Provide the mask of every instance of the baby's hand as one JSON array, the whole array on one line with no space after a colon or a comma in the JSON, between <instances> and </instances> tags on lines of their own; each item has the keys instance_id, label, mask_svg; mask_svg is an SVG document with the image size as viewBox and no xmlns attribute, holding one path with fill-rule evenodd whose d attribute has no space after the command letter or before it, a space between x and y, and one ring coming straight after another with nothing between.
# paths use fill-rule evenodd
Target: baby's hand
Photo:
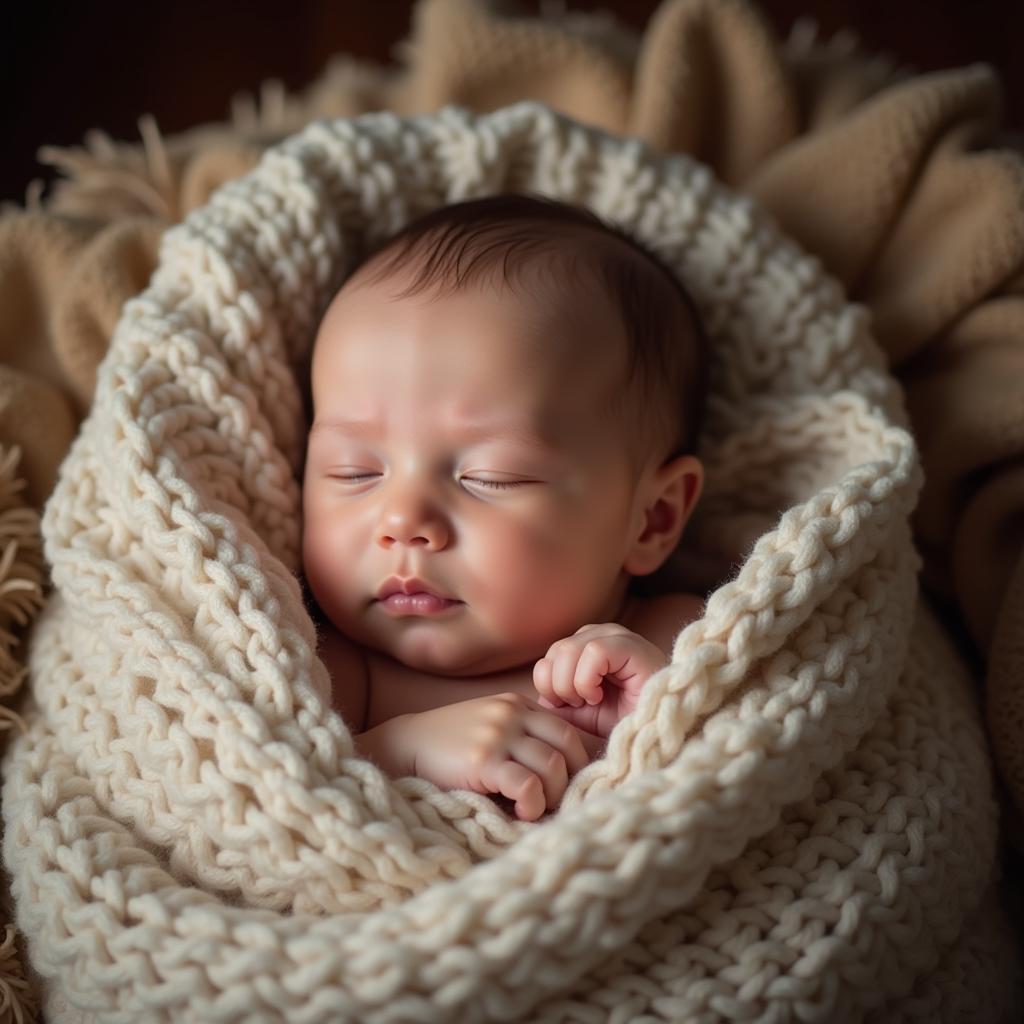
<instances>
[{"instance_id":1,"label":"baby's hand","mask_svg":"<svg viewBox=\"0 0 1024 1024\"><path fill-rule=\"evenodd\" d=\"M557 641L534 666L533 678L540 704L575 726L602 737L607 737L619 720L635 708L642 688L651 675L668 664L669 659L661 649L646 639L616 623L583 625L573 636Z\"/></svg>"},{"instance_id":2,"label":"baby's hand","mask_svg":"<svg viewBox=\"0 0 1024 1024\"><path fill-rule=\"evenodd\" d=\"M545 811L557 809L571 777L591 760L578 729L524 695L512 692L472 699L401 717L404 745L412 752L413 774L429 780L444 789L469 789L480 793L499 794L514 802L516 815L523 820L537 820Z\"/></svg>"}]
</instances>

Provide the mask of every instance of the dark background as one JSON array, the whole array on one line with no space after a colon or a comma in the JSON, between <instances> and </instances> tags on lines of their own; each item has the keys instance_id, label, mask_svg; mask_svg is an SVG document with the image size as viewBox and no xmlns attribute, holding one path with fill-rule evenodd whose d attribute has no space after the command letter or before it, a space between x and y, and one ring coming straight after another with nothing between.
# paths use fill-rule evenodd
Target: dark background
<instances>
[{"instance_id":1,"label":"dark background","mask_svg":"<svg viewBox=\"0 0 1024 1024\"><path fill-rule=\"evenodd\" d=\"M293 91L313 81L332 54L347 52L382 63L390 61L392 45L407 36L414 0L253 0L243 3L185 1L150 5L112 0L102 3L48 3L9 5L0 19L0 122L5 145L0 163L0 200L23 200L29 181L49 177L34 156L40 144L77 145L89 128L101 127L116 139L138 141L137 117L153 113L164 135L228 116L231 96L241 91L255 92L262 79L279 78ZM961 2L951 0L762 0L761 6L782 35L801 14L815 19L827 35L845 27L856 31L867 49L889 53L920 71L960 66L981 60L996 66L1006 89L1008 126L1024 129L1024 0ZM570 9L611 11L624 22L642 29L660 0L566 0ZM544 0L519 0L519 9L538 14Z\"/></svg>"}]
</instances>

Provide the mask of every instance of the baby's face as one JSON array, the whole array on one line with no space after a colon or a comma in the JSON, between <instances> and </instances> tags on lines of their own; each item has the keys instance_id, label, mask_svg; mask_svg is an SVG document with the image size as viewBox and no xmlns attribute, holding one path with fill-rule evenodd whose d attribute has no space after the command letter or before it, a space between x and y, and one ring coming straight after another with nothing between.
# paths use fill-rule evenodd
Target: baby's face
<instances>
[{"instance_id":1,"label":"baby's face","mask_svg":"<svg viewBox=\"0 0 1024 1024\"><path fill-rule=\"evenodd\" d=\"M571 323L510 291L484 287L442 296L427 294L396 300L401 281L348 285L334 300L320 328L311 372L315 412L304 477L304 567L308 582L323 611L343 634L419 670L440 675L482 674L522 665L543 656L549 645L587 623L614 620L629 580L623 569L630 533L641 525L622 426L608 411L626 365L626 345L616 313L594 296L580 302ZM433 591L454 601L438 612L421 600L378 600L381 587L393 577L417 577Z\"/></svg>"}]
</instances>

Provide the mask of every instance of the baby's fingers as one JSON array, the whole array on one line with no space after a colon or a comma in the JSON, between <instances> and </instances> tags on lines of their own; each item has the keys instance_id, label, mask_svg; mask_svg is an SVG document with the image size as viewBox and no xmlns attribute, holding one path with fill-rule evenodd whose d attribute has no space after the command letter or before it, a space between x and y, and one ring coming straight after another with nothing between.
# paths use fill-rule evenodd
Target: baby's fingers
<instances>
[{"instance_id":1,"label":"baby's fingers","mask_svg":"<svg viewBox=\"0 0 1024 1024\"><path fill-rule=\"evenodd\" d=\"M481 770L480 781L487 792L500 794L514 802L516 815L520 820L535 821L542 816L546 808L546 798L540 778L531 770L512 760L489 761Z\"/></svg>"},{"instance_id":2,"label":"baby's fingers","mask_svg":"<svg viewBox=\"0 0 1024 1024\"><path fill-rule=\"evenodd\" d=\"M589 705L600 704L604 696L602 685L604 678L612 669L607 651L599 641L590 641L585 646L577 662L573 679L574 691Z\"/></svg>"},{"instance_id":3,"label":"baby's fingers","mask_svg":"<svg viewBox=\"0 0 1024 1024\"><path fill-rule=\"evenodd\" d=\"M560 706L560 702L576 707L582 706L584 700L577 690L575 679L580 656L580 647L574 643L563 642L546 656L551 663L551 688L554 694L552 700L555 706Z\"/></svg>"},{"instance_id":4,"label":"baby's fingers","mask_svg":"<svg viewBox=\"0 0 1024 1024\"><path fill-rule=\"evenodd\" d=\"M568 766L566 756L559 750L542 740L529 735L518 737L510 746L511 754L517 762L535 774L541 781L547 810L558 807L568 785ZM561 721L556 721L557 727L561 732L565 727Z\"/></svg>"},{"instance_id":5,"label":"baby's fingers","mask_svg":"<svg viewBox=\"0 0 1024 1024\"><path fill-rule=\"evenodd\" d=\"M553 662L548 656L540 659L535 663L533 673L533 681L535 689L539 696L542 706L551 707L557 707L562 706L563 702L555 692L552 684Z\"/></svg>"}]
</instances>

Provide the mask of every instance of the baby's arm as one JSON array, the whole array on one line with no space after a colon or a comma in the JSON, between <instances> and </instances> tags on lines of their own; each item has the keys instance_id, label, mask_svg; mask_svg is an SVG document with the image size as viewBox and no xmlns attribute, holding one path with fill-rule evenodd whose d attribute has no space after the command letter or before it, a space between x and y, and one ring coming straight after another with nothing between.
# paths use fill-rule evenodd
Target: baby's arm
<instances>
[{"instance_id":1,"label":"baby's arm","mask_svg":"<svg viewBox=\"0 0 1024 1024\"><path fill-rule=\"evenodd\" d=\"M373 761L393 779L421 773L416 770L416 736L423 731L409 728L413 720L428 712L403 714L389 719L353 737L358 755ZM574 726L574 731L587 756L587 764L604 754L605 738Z\"/></svg>"},{"instance_id":2,"label":"baby's arm","mask_svg":"<svg viewBox=\"0 0 1024 1024\"><path fill-rule=\"evenodd\" d=\"M388 719L374 727L358 734L353 737L358 756L373 762L392 778L398 779L415 774L415 752L407 736L409 721L416 715L408 714Z\"/></svg>"},{"instance_id":3,"label":"baby's arm","mask_svg":"<svg viewBox=\"0 0 1024 1024\"><path fill-rule=\"evenodd\" d=\"M512 801L519 819L534 820L558 806L571 777L591 760L581 738L584 734L521 693L509 692L474 698L415 713L396 716L356 737L357 749L394 777L413 775L429 780L442 789L468 789L483 794L494 794Z\"/></svg>"}]
</instances>

